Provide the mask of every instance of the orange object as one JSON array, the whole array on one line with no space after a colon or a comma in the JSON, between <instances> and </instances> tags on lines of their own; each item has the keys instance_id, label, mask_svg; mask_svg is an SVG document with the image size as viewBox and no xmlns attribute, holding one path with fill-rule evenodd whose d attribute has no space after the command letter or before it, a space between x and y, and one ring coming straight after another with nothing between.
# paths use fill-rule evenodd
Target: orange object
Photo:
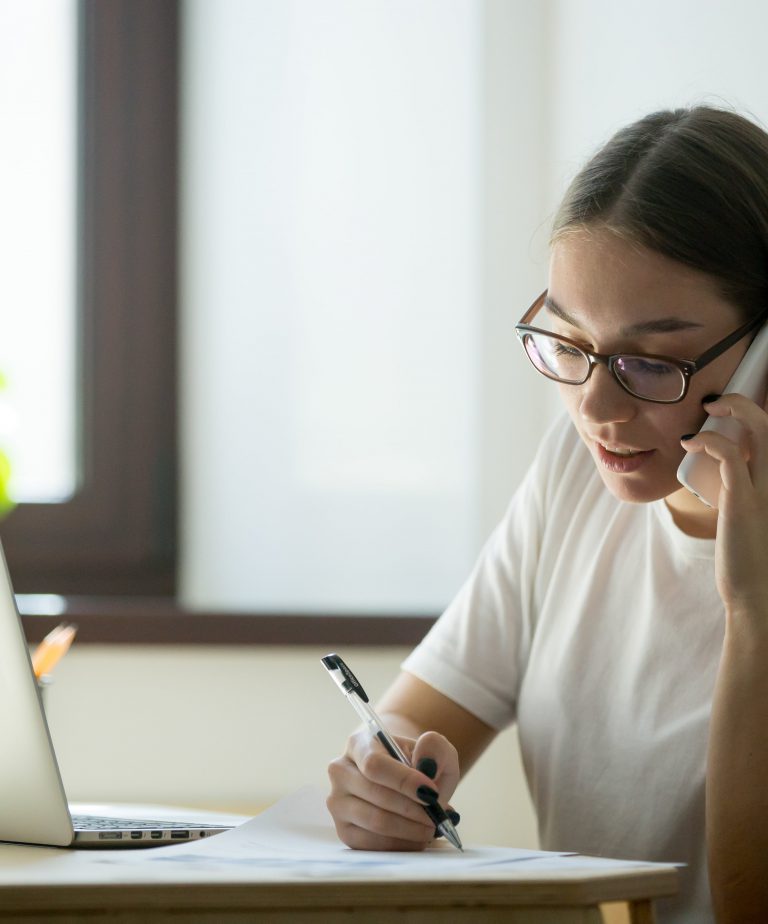
<instances>
[{"instance_id":1,"label":"orange object","mask_svg":"<svg viewBox=\"0 0 768 924\"><path fill-rule=\"evenodd\" d=\"M72 643L78 628L72 624L62 623L47 634L40 644L35 649L32 656L32 665L35 677L39 679L42 675L50 673L59 661L65 655Z\"/></svg>"}]
</instances>

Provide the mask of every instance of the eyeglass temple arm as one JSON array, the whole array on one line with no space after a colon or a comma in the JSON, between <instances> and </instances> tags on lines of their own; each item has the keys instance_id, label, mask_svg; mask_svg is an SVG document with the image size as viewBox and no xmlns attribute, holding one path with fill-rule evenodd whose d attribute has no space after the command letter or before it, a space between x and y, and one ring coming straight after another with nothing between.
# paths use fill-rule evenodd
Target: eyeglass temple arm
<instances>
[{"instance_id":1,"label":"eyeglass temple arm","mask_svg":"<svg viewBox=\"0 0 768 924\"><path fill-rule=\"evenodd\" d=\"M529 320L533 318L544 302L549 289L545 289L535 300L520 320L519 324L527 324Z\"/></svg>"},{"instance_id":2,"label":"eyeglass temple arm","mask_svg":"<svg viewBox=\"0 0 768 924\"><path fill-rule=\"evenodd\" d=\"M712 347L699 357L697 361L692 364L693 371L697 372L707 365L746 335L751 330L757 327L763 323L768 319L768 311L754 318Z\"/></svg>"}]
</instances>

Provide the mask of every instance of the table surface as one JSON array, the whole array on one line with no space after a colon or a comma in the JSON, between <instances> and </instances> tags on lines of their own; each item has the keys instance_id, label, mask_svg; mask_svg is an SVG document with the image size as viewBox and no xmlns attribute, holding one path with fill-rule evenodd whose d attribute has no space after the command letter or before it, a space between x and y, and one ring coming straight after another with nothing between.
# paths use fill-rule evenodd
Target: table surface
<instances>
[{"instance_id":1,"label":"table surface","mask_svg":"<svg viewBox=\"0 0 768 924\"><path fill-rule=\"evenodd\" d=\"M78 851L0 844L0 904L3 910L57 909L69 908L134 907L147 901L156 906L170 903L175 907L220 907L223 899L232 908L283 907L337 907L342 893L345 905L372 906L482 904L488 906L566 905L588 906L605 902L651 899L674 894L677 889L677 870L673 867L639 867L609 872L578 870L578 857L568 859L575 864L573 871L543 871L527 874L524 869L492 875L487 871L469 872L447 881L424 878L406 881L341 877L316 881L288 875L255 879L247 875L209 876L203 867L196 872L162 869L149 875L144 866L122 869L116 851Z\"/></svg>"},{"instance_id":2,"label":"table surface","mask_svg":"<svg viewBox=\"0 0 768 924\"><path fill-rule=\"evenodd\" d=\"M311 922L320 924L352 919L356 923L396 921L412 924L456 920L480 922L590 924L602 921L599 904L620 901L629 902L632 922L653 922L652 900L676 894L679 874L674 866L659 865L600 869L579 868L580 856L569 857L566 869L527 871L524 864L499 871L473 868L447 879L424 873L415 878L366 876L359 871L317 878L244 866L216 871L202 863L193 869L177 863L142 863L142 855L155 854L155 850L78 850L0 843L0 922L111 922L115 924L152 924L172 920L192 924L216 924L227 921ZM229 816L233 824L243 818ZM200 821L210 815L202 811Z\"/></svg>"}]
</instances>

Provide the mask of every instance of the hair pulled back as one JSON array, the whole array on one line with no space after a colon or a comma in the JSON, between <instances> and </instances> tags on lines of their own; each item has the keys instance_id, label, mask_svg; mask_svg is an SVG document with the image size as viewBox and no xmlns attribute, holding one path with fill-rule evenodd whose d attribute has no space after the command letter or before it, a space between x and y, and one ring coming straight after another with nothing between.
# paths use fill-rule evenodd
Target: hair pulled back
<instances>
[{"instance_id":1,"label":"hair pulled back","mask_svg":"<svg viewBox=\"0 0 768 924\"><path fill-rule=\"evenodd\" d=\"M751 317L768 309L768 133L739 114L707 105L655 112L618 131L579 172L570 185L554 220L552 243L571 231L602 228L710 275L724 298Z\"/></svg>"}]
</instances>

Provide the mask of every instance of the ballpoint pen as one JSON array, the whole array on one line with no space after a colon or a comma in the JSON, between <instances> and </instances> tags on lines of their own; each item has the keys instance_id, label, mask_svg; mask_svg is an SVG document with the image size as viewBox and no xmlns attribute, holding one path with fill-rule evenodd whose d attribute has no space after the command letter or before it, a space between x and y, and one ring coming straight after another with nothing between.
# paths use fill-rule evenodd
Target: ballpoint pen
<instances>
[{"instance_id":1,"label":"ballpoint pen","mask_svg":"<svg viewBox=\"0 0 768 924\"><path fill-rule=\"evenodd\" d=\"M350 669L339 655L334 653L325 656L321 659L331 677L371 732L372 736L376 738L393 758L410 767L411 762L384 727L382 722L370 704L368 697L360 683ZM458 850L463 851L463 846L454 826L444 809L437 802L422 806L441 834Z\"/></svg>"},{"instance_id":2,"label":"ballpoint pen","mask_svg":"<svg viewBox=\"0 0 768 924\"><path fill-rule=\"evenodd\" d=\"M52 670L68 650L75 636L77 629L74 625L62 623L48 633L36 648L32 656L32 665L35 676L38 679Z\"/></svg>"}]
</instances>

